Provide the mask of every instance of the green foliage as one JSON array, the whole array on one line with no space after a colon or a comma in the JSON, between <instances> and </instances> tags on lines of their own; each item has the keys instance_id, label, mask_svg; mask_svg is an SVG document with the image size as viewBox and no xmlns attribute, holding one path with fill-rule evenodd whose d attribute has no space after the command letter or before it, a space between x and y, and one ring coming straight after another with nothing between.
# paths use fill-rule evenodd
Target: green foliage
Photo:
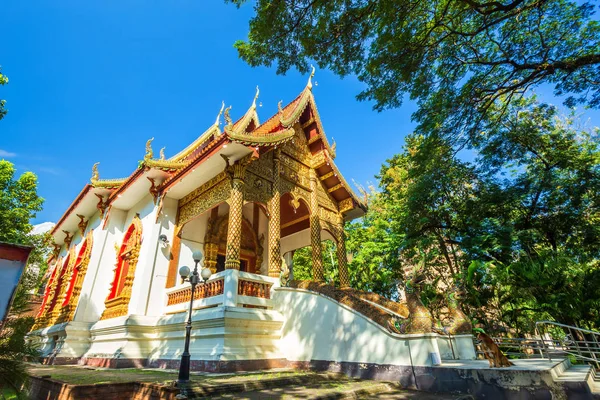
<instances>
[{"instance_id":1,"label":"green foliage","mask_svg":"<svg viewBox=\"0 0 600 400\"><path fill-rule=\"evenodd\" d=\"M321 258L323 262L325 281L334 284L339 285L338 271L337 267L336 244L330 240L326 240L322 242L322 251ZM294 252L293 261L293 271L295 280L312 280L312 250L311 246L306 246L306 247L298 249Z\"/></svg>"},{"instance_id":2,"label":"green foliage","mask_svg":"<svg viewBox=\"0 0 600 400\"><path fill-rule=\"evenodd\" d=\"M500 127L487 133L481 143L476 161L468 163L459 159L454 145L434 131L427 135L413 134L408 137L403 151L385 163L380 174L380 192L372 194L369 213L362 220L348 226L349 248L355 254L351 270L355 273L366 266L380 272L370 275L370 289L385 294L385 287L424 258L430 283L422 291L423 302L435 310L442 299L438 287L462 286L465 291L463 299L466 310L490 332L509 329L520 334L533 331L535 320L548 319L592 329L600 329L600 227L600 143L597 132L579 128L576 116L559 117L555 107L538 103L532 98L512 102Z\"/></svg>"},{"instance_id":3,"label":"green foliage","mask_svg":"<svg viewBox=\"0 0 600 400\"><path fill-rule=\"evenodd\" d=\"M25 336L28 332L33 324L33 318L9 318L0 329L0 388L9 387L19 394L23 383L27 381L26 366L24 362L32 360L39 355L38 351L35 345L26 341Z\"/></svg>"},{"instance_id":4,"label":"green foliage","mask_svg":"<svg viewBox=\"0 0 600 400\"><path fill-rule=\"evenodd\" d=\"M377 110L400 106L406 95L418 101L419 109L414 116L419 122L418 132L425 133L437 129L441 137L470 142L479 140L481 130L502 123L505 112L511 100L523 94L527 89L544 84L551 85L557 95L567 95L567 104L585 103L593 107L600 107L600 24L594 17L594 3L563 0L518 0L483 2L464 0L421 1L355 0L259 0L254 4L255 16L251 19L248 40L234 43L241 58L252 66L277 64L277 73L284 73L294 66L305 73L313 59L322 68L327 68L341 76L355 74L367 86L358 99L374 101ZM226 0L239 6L247 0Z\"/></svg>"},{"instance_id":5,"label":"green foliage","mask_svg":"<svg viewBox=\"0 0 600 400\"><path fill-rule=\"evenodd\" d=\"M6 111L5 106L6 101L1 99L0 100L0 120L2 120L7 113L7 109ZM3 75L0 67L0 86L2 86L8 83L8 77L5 75Z\"/></svg>"},{"instance_id":6,"label":"green foliage","mask_svg":"<svg viewBox=\"0 0 600 400\"><path fill-rule=\"evenodd\" d=\"M397 255L396 236L385 219L379 212L378 197L377 193L372 193L369 202L370 212L358 221L346 224L345 228L347 237L346 248L350 255L349 271L351 284L353 288L365 291L372 291L390 298L397 298L397 284L402 276L399 266Z\"/></svg>"},{"instance_id":7,"label":"green foliage","mask_svg":"<svg viewBox=\"0 0 600 400\"><path fill-rule=\"evenodd\" d=\"M50 243L49 234L39 235L30 235L32 227L30 220L35 217L36 213L42 209L43 199L37 195L37 177L32 172L25 172L19 178L15 180L15 166L7 160L0 160L0 241L32 246L33 249L29 259L29 265L36 265L39 269L39 273L29 268L25 270L21 284L17 290L12 311L17 313L28 307L29 292L37 288L40 283L39 279L47 269L46 260Z\"/></svg>"},{"instance_id":8,"label":"green foliage","mask_svg":"<svg viewBox=\"0 0 600 400\"><path fill-rule=\"evenodd\" d=\"M28 235L32 228L30 220L36 216L36 213L42 209L43 199L37 195L37 179L36 175L30 172L25 172L17 179L15 179L15 168L13 164L5 160L0 160L0 241L12 243L28 244Z\"/></svg>"},{"instance_id":9,"label":"green foliage","mask_svg":"<svg viewBox=\"0 0 600 400\"><path fill-rule=\"evenodd\" d=\"M19 178L15 179L15 168L13 164L4 160L0 160L0 241L32 246L33 249L19 286L17 289L11 310L11 316L0 327L0 387L12 387L18 394L21 386L26 379L25 366L23 362L37 355L36 347L26 342L25 336L33 324L33 318L20 318L14 317L28 308L31 292L39 288L41 278L47 268L46 260L49 250L50 238L49 234L37 235L30 235L32 227L30 220L42 209L43 199L37 195L37 178L32 172L25 172ZM31 268L32 264L38 268L39 272Z\"/></svg>"}]
</instances>

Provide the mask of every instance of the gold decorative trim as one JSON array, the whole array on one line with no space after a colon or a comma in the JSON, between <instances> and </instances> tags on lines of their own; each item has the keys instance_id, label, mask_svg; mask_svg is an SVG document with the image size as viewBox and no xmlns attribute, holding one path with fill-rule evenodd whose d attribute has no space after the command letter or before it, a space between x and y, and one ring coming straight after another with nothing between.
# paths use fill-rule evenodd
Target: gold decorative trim
<instances>
[{"instance_id":1,"label":"gold decorative trim","mask_svg":"<svg viewBox=\"0 0 600 400\"><path fill-rule=\"evenodd\" d=\"M344 188L343 184L340 183L332 187L327 189L327 192L330 193L331 193L339 189Z\"/></svg>"},{"instance_id":2,"label":"gold decorative trim","mask_svg":"<svg viewBox=\"0 0 600 400\"><path fill-rule=\"evenodd\" d=\"M93 243L93 231L90 230L82 243L82 247L85 246L82 253L80 253L75 260L73 266L70 271L69 285L73 275L77 269L77 274L68 304L61 306L61 311L55 323L60 323L74 320L75 312L78 304L83 282L86 274L90 259ZM66 295L66 290L65 293L62 297L62 302L64 302Z\"/></svg>"},{"instance_id":3,"label":"gold decorative trim","mask_svg":"<svg viewBox=\"0 0 600 400\"><path fill-rule=\"evenodd\" d=\"M109 203L108 198L105 199L103 195L96 193L94 193L95 195L99 200L96 206L100 213L101 218L104 218L106 209L107 209Z\"/></svg>"},{"instance_id":4,"label":"gold decorative trim","mask_svg":"<svg viewBox=\"0 0 600 400\"><path fill-rule=\"evenodd\" d=\"M76 216L80 218L80 222L78 223L78 227L81 235L84 236L89 220L87 221L85 221L85 217L84 215L76 214Z\"/></svg>"},{"instance_id":5,"label":"gold decorative trim","mask_svg":"<svg viewBox=\"0 0 600 400\"><path fill-rule=\"evenodd\" d=\"M111 285L110 291L112 291L115 285L119 285L121 278L115 275L119 272L119 266L125 256L128 262L128 269L127 274L124 278L123 286L120 292L116 294L114 298L110 298L110 293L105 302L106 307L101 316L100 320L110 319L128 314L128 310L135 273L141 246L142 228L142 221L137 213L129 226L119 250L117 253L117 258L115 266L113 281Z\"/></svg>"}]
</instances>

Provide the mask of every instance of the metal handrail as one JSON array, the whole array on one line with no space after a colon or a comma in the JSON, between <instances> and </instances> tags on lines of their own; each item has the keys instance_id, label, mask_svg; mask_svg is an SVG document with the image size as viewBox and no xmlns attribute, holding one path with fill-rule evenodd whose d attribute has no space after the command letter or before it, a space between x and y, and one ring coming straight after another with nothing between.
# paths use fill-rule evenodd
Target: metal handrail
<instances>
[{"instance_id":1,"label":"metal handrail","mask_svg":"<svg viewBox=\"0 0 600 400\"><path fill-rule=\"evenodd\" d=\"M535 326L536 332L539 337L542 344L542 349L540 354L544 357L544 352L549 360L553 360L551 354L564 355L569 355L575 357L575 359L590 363L600 370L600 332L594 331L550 321L538 321ZM559 339L555 339L549 336L548 326L560 328L565 333L565 337ZM545 338L546 334L549 338Z\"/></svg>"},{"instance_id":2,"label":"metal handrail","mask_svg":"<svg viewBox=\"0 0 600 400\"><path fill-rule=\"evenodd\" d=\"M518 338L496 337L492 337L492 339L502 350L504 354L510 357L523 358L542 358L541 352L543 345L540 339L534 338ZM479 340L475 339L474 342L477 354L483 354L484 352L478 349L480 344Z\"/></svg>"}]
</instances>

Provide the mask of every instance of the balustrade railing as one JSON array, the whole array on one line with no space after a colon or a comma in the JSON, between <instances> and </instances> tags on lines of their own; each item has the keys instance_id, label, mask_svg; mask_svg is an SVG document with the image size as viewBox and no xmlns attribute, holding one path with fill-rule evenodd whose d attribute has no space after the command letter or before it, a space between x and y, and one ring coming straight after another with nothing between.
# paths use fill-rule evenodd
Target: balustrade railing
<instances>
[{"instance_id":1,"label":"balustrade railing","mask_svg":"<svg viewBox=\"0 0 600 400\"><path fill-rule=\"evenodd\" d=\"M221 278L196 286L194 296L194 300L208 298L224 294L224 279ZM167 306L188 302L191 300L191 287L187 286L178 290L168 293Z\"/></svg>"},{"instance_id":2,"label":"balustrade railing","mask_svg":"<svg viewBox=\"0 0 600 400\"><path fill-rule=\"evenodd\" d=\"M272 284L271 282L260 282L248 280L240 278L238 282L238 295L255 297L259 298L270 299L270 291Z\"/></svg>"}]
</instances>

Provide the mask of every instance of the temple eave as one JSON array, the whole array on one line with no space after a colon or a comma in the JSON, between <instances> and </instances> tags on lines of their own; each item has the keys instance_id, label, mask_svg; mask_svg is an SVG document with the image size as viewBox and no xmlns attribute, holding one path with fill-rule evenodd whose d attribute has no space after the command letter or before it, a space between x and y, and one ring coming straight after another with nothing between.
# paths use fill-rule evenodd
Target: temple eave
<instances>
[{"instance_id":1,"label":"temple eave","mask_svg":"<svg viewBox=\"0 0 600 400\"><path fill-rule=\"evenodd\" d=\"M295 133L294 128L290 128L277 131L272 133L261 135L251 133L247 134L240 134L233 132L226 133L231 141L253 146L270 146L282 144L292 139Z\"/></svg>"}]
</instances>

